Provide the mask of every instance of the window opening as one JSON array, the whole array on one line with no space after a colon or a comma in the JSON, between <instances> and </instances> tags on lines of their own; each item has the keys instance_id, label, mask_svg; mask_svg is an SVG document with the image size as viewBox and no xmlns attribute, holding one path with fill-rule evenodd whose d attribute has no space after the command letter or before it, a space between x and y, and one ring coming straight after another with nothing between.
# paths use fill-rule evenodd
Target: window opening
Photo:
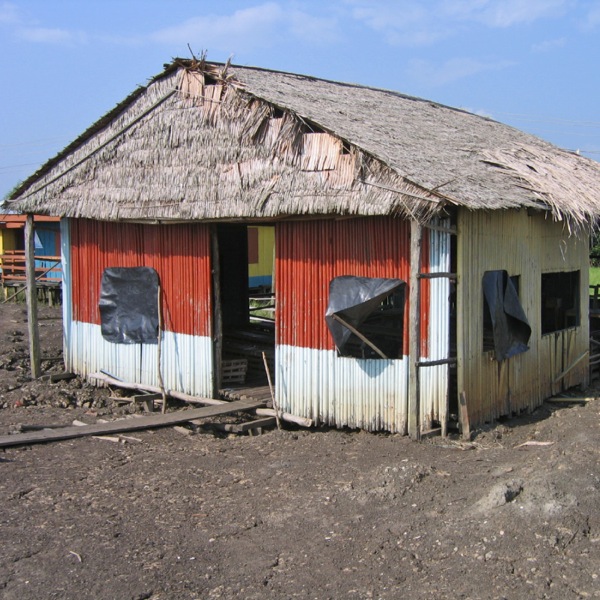
<instances>
[{"instance_id":1,"label":"window opening","mask_svg":"<svg viewBox=\"0 0 600 600\"><path fill-rule=\"evenodd\" d=\"M541 288L542 299L541 304L542 335L580 325L580 272L575 270L570 272L542 273Z\"/></svg>"},{"instance_id":2,"label":"window opening","mask_svg":"<svg viewBox=\"0 0 600 600\"><path fill-rule=\"evenodd\" d=\"M330 283L329 303L325 317L327 325L333 337L339 356L368 359L394 359L402 357L406 283L399 279L372 278L348 276L335 277Z\"/></svg>"},{"instance_id":3,"label":"window opening","mask_svg":"<svg viewBox=\"0 0 600 600\"><path fill-rule=\"evenodd\" d=\"M493 351L496 360L501 361L529 350L528 344L531 334L531 329L519 298L520 276L509 277L505 270L485 271L483 278L483 351Z\"/></svg>"}]
</instances>

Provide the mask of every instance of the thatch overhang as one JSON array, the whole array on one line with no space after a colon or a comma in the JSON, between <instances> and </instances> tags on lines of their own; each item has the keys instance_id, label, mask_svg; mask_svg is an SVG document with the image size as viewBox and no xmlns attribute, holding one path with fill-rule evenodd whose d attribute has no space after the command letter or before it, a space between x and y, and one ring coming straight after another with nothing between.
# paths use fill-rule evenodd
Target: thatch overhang
<instances>
[{"instance_id":1,"label":"thatch overhang","mask_svg":"<svg viewBox=\"0 0 600 600\"><path fill-rule=\"evenodd\" d=\"M531 208L549 210L554 218L579 227L594 220L600 213L600 164L485 117L390 91L261 69L177 59L144 87L138 89L27 180L12 195L10 206L26 212L108 220L260 220L329 215L394 215L427 218L450 204L476 210Z\"/></svg>"}]
</instances>

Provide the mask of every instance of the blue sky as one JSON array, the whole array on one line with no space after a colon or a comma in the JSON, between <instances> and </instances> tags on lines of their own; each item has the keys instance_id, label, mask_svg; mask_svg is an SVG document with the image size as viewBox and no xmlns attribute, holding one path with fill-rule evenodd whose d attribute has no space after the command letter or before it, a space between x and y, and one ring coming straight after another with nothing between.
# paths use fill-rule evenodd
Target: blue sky
<instances>
[{"instance_id":1,"label":"blue sky","mask_svg":"<svg viewBox=\"0 0 600 600\"><path fill-rule=\"evenodd\" d=\"M231 55L235 64L252 65L396 90L487 115L600 161L600 0L136 0L0 0L0 198L132 91L162 69L175 56L191 57L188 44L197 56L205 49L209 60L226 61Z\"/></svg>"}]
</instances>

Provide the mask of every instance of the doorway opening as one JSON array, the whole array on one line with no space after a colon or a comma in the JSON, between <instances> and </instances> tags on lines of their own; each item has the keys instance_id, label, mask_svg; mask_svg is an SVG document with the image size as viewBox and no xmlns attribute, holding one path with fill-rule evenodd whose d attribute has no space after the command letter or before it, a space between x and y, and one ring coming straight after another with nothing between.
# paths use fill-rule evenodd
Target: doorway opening
<instances>
[{"instance_id":1,"label":"doorway opening","mask_svg":"<svg viewBox=\"0 0 600 600\"><path fill-rule=\"evenodd\" d=\"M274 226L219 224L216 228L216 262L214 271L216 327L217 388L222 397L234 399L242 396L238 391L243 390L246 397L253 396L250 388L261 388L261 392L269 394L267 368L273 384L275 383L275 282L274 271L275 261Z\"/></svg>"}]
</instances>

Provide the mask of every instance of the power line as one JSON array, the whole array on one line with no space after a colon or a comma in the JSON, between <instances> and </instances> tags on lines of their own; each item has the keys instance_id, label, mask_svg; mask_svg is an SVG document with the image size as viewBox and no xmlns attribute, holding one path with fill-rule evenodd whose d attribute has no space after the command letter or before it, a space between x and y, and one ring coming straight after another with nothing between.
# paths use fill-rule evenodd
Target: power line
<instances>
[{"instance_id":1,"label":"power line","mask_svg":"<svg viewBox=\"0 0 600 600\"><path fill-rule=\"evenodd\" d=\"M24 164L12 165L0 166L0 170L3 174L7 172L12 169L15 170L25 167L36 166L41 164L41 162L38 162L34 163L28 163Z\"/></svg>"},{"instance_id":2,"label":"power line","mask_svg":"<svg viewBox=\"0 0 600 600\"><path fill-rule=\"evenodd\" d=\"M38 140L24 141L15 143L7 144L0 144L0 149L6 149L25 146L37 146L50 144L56 142L60 142L67 143L71 138L64 136L59 137L43 139L44 140Z\"/></svg>"}]
</instances>

